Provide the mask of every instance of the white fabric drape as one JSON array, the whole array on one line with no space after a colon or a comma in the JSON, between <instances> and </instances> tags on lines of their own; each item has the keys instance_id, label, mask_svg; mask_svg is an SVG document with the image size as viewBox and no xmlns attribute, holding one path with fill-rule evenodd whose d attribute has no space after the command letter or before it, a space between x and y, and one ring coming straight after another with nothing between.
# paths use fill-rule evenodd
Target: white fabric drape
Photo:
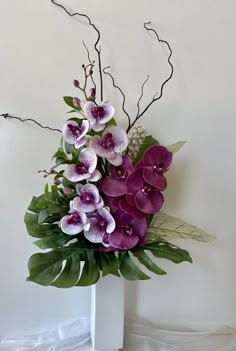
<instances>
[{"instance_id":1,"label":"white fabric drape","mask_svg":"<svg viewBox=\"0 0 236 351\"><path fill-rule=\"evenodd\" d=\"M236 330L228 327L220 328L216 330L205 331L193 330L188 328L179 330L169 329L160 329L155 325L148 321L139 320L141 321L131 321L126 323L125 332L125 346L124 351L236 351ZM0 339L0 351L88 351L92 350L90 342L90 325L88 317L82 317L75 321L66 322L52 329L41 332L35 335L8 339Z\"/></svg>"}]
</instances>

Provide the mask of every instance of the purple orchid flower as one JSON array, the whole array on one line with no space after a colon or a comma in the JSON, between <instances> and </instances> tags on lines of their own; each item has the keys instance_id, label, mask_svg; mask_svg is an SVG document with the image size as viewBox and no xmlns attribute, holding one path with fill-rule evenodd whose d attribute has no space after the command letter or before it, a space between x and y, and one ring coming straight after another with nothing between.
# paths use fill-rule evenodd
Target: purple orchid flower
<instances>
[{"instance_id":1,"label":"purple orchid flower","mask_svg":"<svg viewBox=\"0 0 236 351\"><path fill-rule=\"evenodd\" d=\"M122 211L118 210L115 216L116 225L115 229L111 235L105 235L103 240L109 250L127 250L131 249L137 245L141 246L146 242L147 222L145 216L142 216L142 218L138 219L130 214Z\"/></svg>"},{"instance_id":2,"label":"purple orchid flower","mask_svg":"<svg viewBox=\"0 0 236 351\"><path fill-rule=\"evenodd\" d=\"M83 108L84 114L90 123L90 127L95 131L101 131L105 128L105 124L112 119L113 115L114 117L115 110L113 106L107 102L102 102L99 104L95 104L95 103L91 101L84 103Z\"/></svg>"},{"instance_id":3,"label":"purple orchid flower","mask_svg":"<svg viewBox=\"0 0 236 351\"><path fill-rule=\"evenodd\" d=\"M172 160L172 153L163 146L158 145L154 145L147 149L142 160L136 165L136 168L143 168L143 177L145 181L154 187L162 191L166 189L167 185L167 181L163 174L163 173L167 172L171 164Z\"/></svg>"},{"instance_id":4,"label":"purple orchid flower","mask_svg":"<svg viewBox=\"0 0 236 351\"><path fill-rule=\"evenodd\" d=\"M122 156L122 152L125 151L128 145L128 139L127 135L125 131L119 127L115 126L112 126L105 129L102 136L103 137L97 136L92 137L90 141L90 146L95 152L99 156L105 158L112 164L116 166L120 166L123 161Z\"/></svg>"},{"instance_id":5,"label":"purple orchid flower","mask_svg":"<svg viewBox=\"0 0 236 351\"><path fill-rule=\"evenodd\" d=\"M134 168L129 157L128 156L124 156L122 157L123 163L119 166L111 166L111 175L106 177L100 184L99 190L100 190L106 195L113 197L121 196L127 193L127 189L125 181L129 174L131 174L134 169Z\"/></svg>"},{"instance_id":6,"label":"purple orchid flower","mask_svg":"<svg viewBox=\"0 0 236 351\"><path fill-rule=\"evenodd\" d=\"M77 164L72 164L68 166L64 172L64 176L70 181L74 182L78 182L86 179L87 180L93 182L95 182L101 179L101 174L97 169L96 171L97 161L97 157L95 153L92 149L87 147L82 150L79 155L79 161L81 161Z\"/></svg>"},{"instance_id":7,"label":"purple orchid flower","mask_svg":"<svg viewBox=\"0 0 236 351\"><path fill-rule=\"evenodd\" d=\"M107 208L102 208L95 212L90 214L89 217L90 226L88 230L84 232L84 235L87 239L88 240L93 243L103 243L104 246L107 246L106 242L103 242L103 236L107 234L109 235L114 231L115 227L115 221L111 214L110 213Z\"/></svg>"},{"instance_id":8,"label":"purple orchid flower","mask_svg":"<svg viewBox=\"0 0 236 351\"><path fill-rule=\"evenodd\" d=\"M126 201L132 206L136 207L142 212L146 214L154 214L160 210L164 202L164 198L162 194L159 189L146 182L143 176L143 168L138 168L128 176L126 181L127 189Z\"/></svg>"},{"instance_id":9,"label":"purple orchid flower","mask_svg":"<svg viewBox=\"0 0 236 351\"><path fill-rule=\"evenodd\" d=\"M62 130L62 134L64 138L65 141L69 144L73 144L77 150L78 149L87 143L87 139L85 136L89 130L89 123L87 120L83 120L81 126L79 126L77 122L73 121L67 121L64 125Z\"/></svg>"},{"instance_id":10,"label":"purple orchid flower","mask_svg":"<svg viewBox=\"0 0 236 351\"><path fill-rule=\"evenodd\" d=\"M90 224L87 217L85 213L78 212L74 207L72 201L70 204L70 208L69 215L64 216L59 223L59 225L64 233L68 235L76 235L85 230L89 230Z\"/></svg>"},{"instance_id":11,"label":"purple orchid flower","mask_svg":"<svg viewBox=\"0 0 236 351\"><path fill-rule=\"evenodd\" d=\"M79 196L75 197L73 201L74 208L81 212L86 213L94 212L94 211L103 207L104 205L103 199L102 199L96 186L91 184L81 185L83 184L78 184L76 187L77 192Z\"/></svg>"}]
</instances>

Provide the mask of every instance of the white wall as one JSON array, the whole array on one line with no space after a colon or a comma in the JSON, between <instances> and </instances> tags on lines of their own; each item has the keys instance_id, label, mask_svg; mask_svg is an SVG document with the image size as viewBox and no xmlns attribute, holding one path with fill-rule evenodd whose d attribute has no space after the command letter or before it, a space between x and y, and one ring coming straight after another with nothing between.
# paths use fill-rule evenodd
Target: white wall
<instances>
[{"instance_id":1,"label":"white wall","mask_svg":"<svg viewBox=\"0 0 236 351\"><path fill-rule=\"evenodd\" d=\"M235 102L236 80L235 19L236 3L232 0L150 0L138 2L134 0L113 2L107 0L89 1L63 0L69 8L89 14L102 32L103 63L112 65L115 77L126 93L128 101L127 107L134 116L141 85L147 74L151 75L150 83L146 87L144 104L155 93L168 70L165 58L166 50L157 45L153 37L143 31L142 22L151 20L162 37L170 40L174 53L175 75L165 91L163 99L151 108L143 120L143 124L165 145L180 140L188 140L188 144L178 155L168 177L169 185L166 195L165 211L202 227L217 236L218 240L210 245L186 242L178 243L190 250L194 260L194 265L184 264L178 266L164 261L159 263L170 272L166 277L155 277L149 282L126 283L126 315L135 314L159 323L174 322L185 324L236 324L234 297L236 292L235 277L235 188L236 167L235 162ZM32 195L42 193L44 181L36 170L50 167L50 158L57 146L59 139L56 134L41 130L32 124L24 125L16 121L0 120L1 204L0 219L1 223L0 270L1 289L0 300L0 336L34 331L89 312L90 288L63 290L41 287L25 282L28 257L34 250L23 223L23 215ZM63 95L76 94L71 82L81 74L80 66L87 58L80 40L85 39L91 50L95 35L92 30L80 21L72 20L50 4L49 0L34 1L1 0L0 5L0 113L8 112L25 117L34 117L43 124L60 127L64 120L66 108L62 100ZM106 96L116 105L117 116L124 126L125 120L120 110L121 101L117 92L112 89L110 80L105 78Z\"/></svg>"}]
</instances>

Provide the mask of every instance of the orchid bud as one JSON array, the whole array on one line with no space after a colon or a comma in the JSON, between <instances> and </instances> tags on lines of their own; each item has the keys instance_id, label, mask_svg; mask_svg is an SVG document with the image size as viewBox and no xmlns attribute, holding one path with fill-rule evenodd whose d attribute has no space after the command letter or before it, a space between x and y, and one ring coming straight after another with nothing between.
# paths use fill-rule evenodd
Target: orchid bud
<instances>
[{"instance_id":1,"label":"orchid bud","mask_svg":"<svg viewBox=\"0 0 236 351\"><path fill-rule=\"evenodd\" d=\"M73 83L76 88L80 87L78 86L80 85L78 80L74 80Z\"/></svg>"},{"instance_id":2,"label":"orchid bud","mask_svg":"<svg viewBox=\"0 0 236 351\"><path fill-rule=\"evenodd\" d=\"M73 99L73 105L76 107L80 107L80 102L81 102L79 98L75 97Z\"/></svg>"},{"instance_id":3,"label":"orchid bud","mask_svg":"<svg viewBox=\"0 0 236 351\"><path fill-rule=\"evenodd\" d=\"M89 72L90 75L93 75L93 71L92 68Z\"/></svg>"},{"instance_id":4,"label":"orchid bud","mask_svg":"<svg viewBox=\"0 0 236 351\"><path fill-rule=\"evenodd\" d=\"M96 95L96 89L95 88L91 88L89 92L90 96L91 97L95 97Z\"/></svg>"},{"instance_id":5,"label":"orchid bud","mask_svg":"<svg viewBox=\"0 0 236 351\"><path fill-rule=\"evenodd\" d=\"M69 187L65 187L64 186L63 191L65 195L70 195L72 193L72 189L68 188Z\"/></svg>"},{"instance_id":6,"label":"orchid bud","mask_svg":"<svg viewBox=\"0 0 236 351\"><path fill-rule=\"evenodd\" d=\"M57 186L61 184L61 181L57 179L58 180L54 180L54 185L58 185Z\"/></svg>"}]
</instances>

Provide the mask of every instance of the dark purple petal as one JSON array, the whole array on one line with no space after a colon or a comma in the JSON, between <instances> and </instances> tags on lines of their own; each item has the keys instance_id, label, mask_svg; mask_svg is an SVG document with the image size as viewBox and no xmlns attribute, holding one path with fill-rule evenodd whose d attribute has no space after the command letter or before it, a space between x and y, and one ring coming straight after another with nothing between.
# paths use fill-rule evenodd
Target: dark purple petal
<instances>
[{"instance_id":1,"label":"dark purple petal","mask_svg":"<svg viewBox=\"0 0 236 351\"><path fill-rule=\"evenodd\" d=\"M159 211L161 208L164 202L164 198L162 194L158 191L151 191L147 194L146 194L141 190L136 193L135 198L135 202L138 209L143 212L147 214L153 214Z\"/></svg>"},{"instance_id":2,"label":"dark purple petal","mask_svg":"<svg viewBox=\"0 0 236 351\"><path fill-rule=\"evenodd\" d=\"M142 159L141 161L138 162L135 167L136 169L139 168L143 168L144 167L144 163Z\"/></svg>"},{"instance_id":3,"label":"dark purple petal","mask_svg":"<svg viewBox=\"0 0 236 351\"><path fill-rule=\"evenodd\" d=\"M163 168L163 172L167 171L172 161L172 153L169 151L163 146L159 145L154 145L149 148L146 151L143 158L143 162L145 166L149 166L147 165L153 166L157 166L157 168L159 164L161 164Z\"/></svg>"},{"instance_id":4,"label":"dark purple petal","mask_svg":"<svg viewBox=\"0 0 236 351\"><path fill-rule=\"evenodd\" d=\"M143 178L143 170L142 168L138 168L131 173L126 180L127 189L127 193L131 195L135 194L138 190L142 189L145 184L145 182Z\"/></svg>"},{"instance_id":5,"label":"dark purple petal","mask_svg":"<svg viewBox=\"0 0 236 351\"><path fill-rule=\"evenodd\" d=\"M122 211L126 212L134 217L138 219L143 219L144 216L142 212L140 212L137 208L132 206L123 198L121 198L119 202L119 207ZM135 203L134 204L135 206Z\"/></svg>"},{"instance_id":6,"label":"dark purple petal","mask_svg":"<svg viewBox=\"0 0 236 351\"><path fill-rule=\"evenodd\" d=\"M149 166L143 169L143 176L145 181L153 186L158 189L162 191L164 191L165 190L167 186L167 182L165 177L154 170L153 167Z\"/></svg>"},{"instance_id":7,"label":"dark purple petal","mask_svg":"<svg viewBox=\"0 0 236 351\"><path fill-rule=\"evenodd\" d=\"M130 159L128 156L123 156L122 159L123 161L121 165L117 167L113 166L111 166L111 174L113 178L121 179L121 180L125 181L125 180L129 174L130 174L133 172L134 168Z\"/></svg>"},{"instance_id":8,"label":"dark purple petal","mask_svg":"<svg viewBox=\"0 0 236 351\"><path fill-rule=\"evenodd\" d=\"M121 250L127 250L132 248L136 246L139 240L139 237L135 235L132 235L124 234L124 232L118 229L117 229L110 235L109 240L110 245L114 248Z\"/></svg>"},{"instance_id":9,"label":"dark purple petal","mask_svg":"<svg viewBox=\"0 0 236 351\"><path fill-rule=\"evenodd\" d=\"M128 203L132 206L136 206L135 201L135 195L126 194L126 199Z\"/></svg>"},{"instance_id":10,"label":"dark purple petal","mask_svg":"<svg viewBox=\"0 0 236 351\"><path fill-rule=\"evenodd\" d=\"M124 181L117 179L114 178L110 176L107 176L101 183L99 189L105 194L109 196L115 197L123 195L126 193L126 185Z\"/></svg>"}]
</instances>

